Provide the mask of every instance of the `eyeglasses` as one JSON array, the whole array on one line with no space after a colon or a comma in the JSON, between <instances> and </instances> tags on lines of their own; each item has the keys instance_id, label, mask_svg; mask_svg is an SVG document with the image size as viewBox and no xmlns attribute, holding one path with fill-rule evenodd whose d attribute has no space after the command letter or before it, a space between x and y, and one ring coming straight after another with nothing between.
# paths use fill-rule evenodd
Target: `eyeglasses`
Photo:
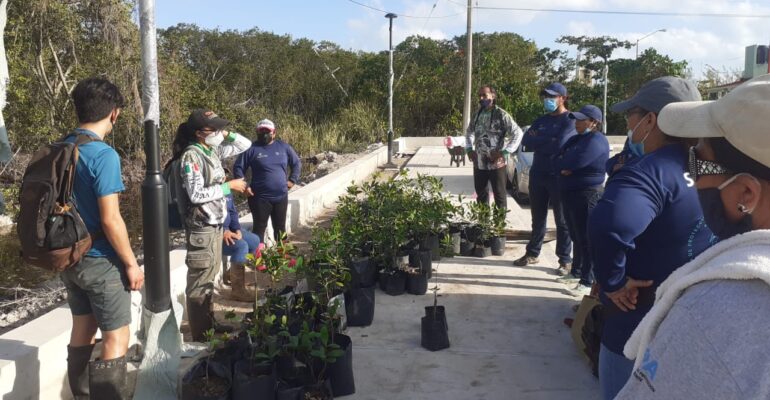
<instances>
[{"instance_id":1,"label":"eyeglasses","mask_svg":"<svg viewBox=\"0 0 770 400\"><path fill-rule=\"evenodd\" d=\"M644 114L644 112L640 110L636 109L631 109L633 110L626 111L624 114L624 118L627 123L629 119L632 115L638 114L636 115L640 115Z\"/></svg>"},{"instance_id":2,"label":"eyeglasses","mask_svg":"<svg viewBox=\"0 0 770 400\"><path fill-rule=\"evenodd\" d=\"M698 159L695 152L695 147L690 147L689 152L688 167L688 171L693 179L697 179L701 176L715 175L732 174L729 170L721 165L713 161L703 160Z\"/></svg>"}]
</instances>

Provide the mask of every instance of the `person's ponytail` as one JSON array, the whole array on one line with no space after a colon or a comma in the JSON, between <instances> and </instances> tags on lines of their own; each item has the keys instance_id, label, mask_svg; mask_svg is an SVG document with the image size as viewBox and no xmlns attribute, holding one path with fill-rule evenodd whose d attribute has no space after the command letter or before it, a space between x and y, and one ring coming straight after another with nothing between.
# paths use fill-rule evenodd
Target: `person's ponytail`
<instances>
[{"instance_id":1,"label":"person's ponytail","mask_svg":"<svg viewBox=\"0 0 770 400\"><path fill-rule=\"evenodd\" d=\"M186 122L179 125L172 145L172 157L166 164L166 166L170 165L173 162L180 158L189 144L194 141L195 137L195 132Z\"/></svg>"}]
</instances>

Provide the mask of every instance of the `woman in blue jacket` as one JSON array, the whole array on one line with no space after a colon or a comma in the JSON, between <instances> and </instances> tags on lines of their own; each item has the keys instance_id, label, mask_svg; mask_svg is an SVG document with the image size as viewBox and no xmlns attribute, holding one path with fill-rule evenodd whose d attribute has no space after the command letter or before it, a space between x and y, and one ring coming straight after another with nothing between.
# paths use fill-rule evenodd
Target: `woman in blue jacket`
<instances>
[{"instance_id":1,"label":"woman in blue jacket","mask_svg":"<svg viewBox=\"0 0 770 400\"><path fill-rule=\"evenodd\" d=\"M243 179L247 170L251 169L251 178L248 191L248 203L253 219L253 226L252 231L265 241L265 233L268 219L271 219L275 241L278 242L285 231L286 218L288 206L288 190L299 181L301 162L294 149L288 144L280 140L275 140L275 124L268 119L264 119L257 124L257 139L248 150L240 155L234 165L234 177Z\"/></svg>"},{"instance_id":2,"label":"woman in blue jacket","mask_svg":"<svg viewBox=\"0 0 770 400\"><path fill-rule=\"evenodd\" d=\"M260 243L260 238L255 234L247 230L242 230L240 225L239 218L232 194L226 196L227 204L227 216L224 223L222 252L224 256L230 256L230 268L223 273L223 282L231 285L231 297L235 300L247 302L254 302L256 298L255 293L246 289L245 278L245 265L247 261L246 255L255 252Z\"/></svg>"},{"instance_id":3,"label":"woman in blue jacket","mask_svg":"<svg viewBox=\"0 0 770 400\"><path fill-rule=\"evenodd\" d=\"M623 348L632 333L652 307L656 289L671 273L710 246L713 234L705 224L693 180L687 172L688 154L686 143L665 133L658 124L658 116L662 108L671 103L701 100L696 85L677 77L663 77L648 82L642 86L634 96L613 106L611 111L625 114L628 132L628 148L633 157L624 163L606 182L604 193L589 217L588 232L594 264L594 275L600 287L600 297L605 309L598 368L600 385L604 400L613 399L632 375L633 362L623 356Z\"/></svg>"},{"instance_id":4,"label":"woman in blue jacket","mask_svg":"<svg viewBox=\"0 0 770 400\"><path fill-rule=\"evenodd\" d=\"M587 224L589 212L595 206L602 194L605 175L605 165L609 157L609 141L599 129L603 120L601 111L595 105L586 105L577 112L570 112L569 118L574 119L577 135L573 136L564 144L555 160L555 166L560 175L558 181L565 217L571 237L574 243L572 271L563 279L568 282L579 281L574 289L576 295L586 295L590 293L593 282L592 270L593 263L587 238Z\"/></svg>"}]
</instances>

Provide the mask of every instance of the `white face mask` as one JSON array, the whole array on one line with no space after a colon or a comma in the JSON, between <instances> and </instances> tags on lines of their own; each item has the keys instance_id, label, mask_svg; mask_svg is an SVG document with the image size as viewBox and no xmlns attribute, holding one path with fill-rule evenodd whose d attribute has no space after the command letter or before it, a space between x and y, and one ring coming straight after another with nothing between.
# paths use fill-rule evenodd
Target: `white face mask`
<instances>
[{"instance_id":1,"label":"white face mask","mask_svg":"<svg viewBox=\"0 0 770 400\"><path fill-rule=\"evenodd\" d=\"M205 137L205 143L210 146L212 147L216 147L220 145L223 141L224 140L224 136L221 131L217 131Z\"/></svg>"}]
</instances>

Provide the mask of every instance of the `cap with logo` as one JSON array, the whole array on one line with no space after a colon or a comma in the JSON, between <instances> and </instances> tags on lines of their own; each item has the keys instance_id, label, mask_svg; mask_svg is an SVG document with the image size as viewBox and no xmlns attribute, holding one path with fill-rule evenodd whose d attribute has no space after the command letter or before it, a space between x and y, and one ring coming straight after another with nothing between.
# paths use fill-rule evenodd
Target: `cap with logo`
<instances>
[{"instance_id":1,"label":"cap with logo","mask_svg":"<svg viewBox=\"0 0 770 400\"><path fill-rule=\"evenodd\" d=\"M219 130L231 123L226 119L220 118L217 114L210 110L206 109L194 109L190 115L187 122L191 128L197 131L207 127Z\"/></svg>"}]
</instances>

